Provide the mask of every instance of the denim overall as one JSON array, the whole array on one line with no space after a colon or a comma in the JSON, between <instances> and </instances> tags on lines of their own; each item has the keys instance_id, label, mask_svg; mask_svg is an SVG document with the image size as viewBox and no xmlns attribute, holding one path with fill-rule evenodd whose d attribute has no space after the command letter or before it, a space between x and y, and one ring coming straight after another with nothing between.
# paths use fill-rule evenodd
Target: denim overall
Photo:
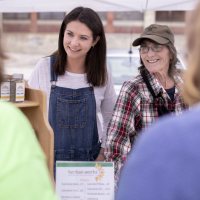
<instances>
[{"instance_id":1,"label":"denim overall","mask_svg":"<svg viewBox=\"0 0 200 200\"><path fill-rule=\"evenodd\" d=\"M54 170L56 161L94 161L97 157L99 153L101 145L99 141L97 125L96 116L96 104L93 87L82 88L78 89L73 89L61 87L56 86L57 77L51 68L51 83L53 83L51 87L50 97L49 104L49 120L50 124L53 129L54 133Z\"/></svg>"}]
</instances>

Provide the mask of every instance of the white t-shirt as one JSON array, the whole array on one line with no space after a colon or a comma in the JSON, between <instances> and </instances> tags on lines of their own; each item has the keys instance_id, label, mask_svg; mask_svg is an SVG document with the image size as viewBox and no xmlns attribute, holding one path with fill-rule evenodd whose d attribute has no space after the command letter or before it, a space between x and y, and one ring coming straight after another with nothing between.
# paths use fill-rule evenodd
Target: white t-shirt
<instances>
[{"instance_id":1,"label":"white t-shirt","mask_svg":"<svg viewBox=\"0 0 200 200\"><path fill-rule=\"evenodd\" d=\"M108 73L108 81L106 85L102 87L94 87L94 93L96 102L97 122L98 131L99 137L102 142L102 147L105 147L105 143L106 131L109 121L111 117L116 100L116 95L112 81L112 78L110 73ZM44 91L47 97L47 112L48 114L49 100L51 87L50 76L50 57L44 57L39 60L29 79L28 83L31 88L38 89ZM89 84L87 82L86 74L79 74L68 72L66 71L64 75L58 76L56 84L58 86L67 88L76 89L87 87L89 87Z\"/></svg>"}]
</instances>

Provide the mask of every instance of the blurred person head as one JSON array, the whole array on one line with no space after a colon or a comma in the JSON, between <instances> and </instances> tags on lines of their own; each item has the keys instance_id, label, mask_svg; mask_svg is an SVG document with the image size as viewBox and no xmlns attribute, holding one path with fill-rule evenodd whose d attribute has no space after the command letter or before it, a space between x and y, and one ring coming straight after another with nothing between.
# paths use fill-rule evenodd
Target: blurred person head
<instances>
[{"instance_id":1,"label":"blurred person head","mask_svg":"<svg viewBox=\"0 0 200 200\"><path fill-rule=\"evenodd\" d=\"M85 53L83 56L85 56L85 63L88 82L95 86L99 86L104 84L106 79L106 42L104 30L103 25L100 18L97 13L93 10L89 8L77 7L67 14L62 22L59 34L58 49L58 62L55 71L60 75L65 74L65 66L67 66L67 59L70 55L70 51L67 51L69 44L67 41L74 36L75 32L70 32L74 27L71 30L72 23L78 23L80 28L81 27L85 29L79 29L79 32L84 32L86 29L86 37L82 36L82 45L84 40L84 44L90 40L90 37L92 37L91 44L87 43L88 47L81 45L82 54ZM78 30L74 30L77 32ZM66 30L69 29L70 31ZM84 48L84 53L83 51Z\"/></svg>"},{"instance_id":2,"label":"blurred person head","mask_svg":"<svg viewBox=\"0 0 200 200\"><path fill-rule=\"evenodd\" d=\"M200 53L199 55L200 49L200 37L199 39L200 33L200 2L195 10L196 11L193 11L188 23L187 34L188 60L188 68L186 73L185 74L185 81L183 93L186 102L191 105L195 104L199 102L200 102Z\"/></svg>"},{"instance_id":3,"label":"blurred person head","mask_svg":"<svg viewBox=\"0 0 200 200\"><path fill-rule=\"evenodd\" d=\"M32 127L30 123L23 113L15 106L9 103L1 101L0 104L0 142L4 141L0 145L1 157L0 161L0 165L5 164L4 169L1 170L0 173L1 180L0 181L1 186L0 189L0 199L9 200L17 199L21 199L25 197L30 200L40 199L57 200L56 195L53 189L48 170L46 164L46 159L42 150L39 144ZM7 58L7 57L4 53L2 46L1 29L0 32L0 83L2 82L3 60ZM27 187L27 180L31 181L31 187ZM12 187L12 192L9 191ZM5 157L7 161L5 163ZM37 176L39 172L40 176Z\"/></svg>"},{"instance_id":4,"label":"blurred person head","mask_svg":"<svg viewBox=\"0 0 200 200\"><path fill-rule=\"evenodd\" d=\"M0 83L2 80L2 76L3 64L3 60L5 57L5 56L3 52L1 38L1 30L0 33Z\"/></svg>"},{"instance_id":5,"label":"blurred person head","mask_svg":"<svg viewBox=\"0 0 200 200\"><path fill-rule=\"evenodd\" d=\"M153 73L163 69L167 70L168 74L172 76L176 70L177 57L177 53L176 49L174 45L174 35L168 26L164 25L154 24L149 25L151 26L146 27L140 37L134 40L132 44L133 46L137 46L141 45L139 50L141 59L142 68L146 67L145 68L151 73ZM157 66L153 68L151 64L156 62L153 61L157 61Z\"/></svg>"}]
</instances>

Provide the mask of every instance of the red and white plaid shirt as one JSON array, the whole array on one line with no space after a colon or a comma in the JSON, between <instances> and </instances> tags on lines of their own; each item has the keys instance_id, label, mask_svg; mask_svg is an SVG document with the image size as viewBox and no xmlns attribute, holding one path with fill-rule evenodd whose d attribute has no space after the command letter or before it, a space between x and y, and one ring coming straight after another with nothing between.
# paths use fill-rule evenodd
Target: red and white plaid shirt
<instances>
[{"instance_id":1,"label":"red and white plaid shirt","mask_svg":"<svg viewBox=\"0 0 200 200\"><path fill-rule=\"evenodd\" d=\"M131 148L134 144L130 141L134 141L137 134L140 130L148 127L155 122L158 118L158 114L156 106L153 102L153 96L152 96L143 80L142 76L138 75L135 79L125 82L122 87L115 106L111 120L108 126L105 152L106 160L115 162L115 177L117 182L120 170ZM174 113L178 115L188 106L184 104L182 97L180 95L180 85L182 82L181 76L177 75L174 76L175 84L175 89L174 100L172 101L165 90L160 84L154 76L149 73L148 72L147 76L150 83L156 95L161 91L164 93L162 95L165 101L165 105L168 110L174 110Z\"/></svg>"}]
</instances>

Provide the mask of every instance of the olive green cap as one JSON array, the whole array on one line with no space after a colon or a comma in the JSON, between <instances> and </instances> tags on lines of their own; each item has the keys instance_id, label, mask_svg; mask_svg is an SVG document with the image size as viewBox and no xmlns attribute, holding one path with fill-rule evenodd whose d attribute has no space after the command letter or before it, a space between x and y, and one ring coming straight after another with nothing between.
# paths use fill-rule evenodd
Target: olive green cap
<instances>
[{"instance_id":1,"label":"olive green cap","mask_svg":"<svg viewBox=\"0 0 200 200\"><path fill-rule=\"evenodd\" d=\"M170 42L173 44L174 44L174 35L168 26L164 25L152 24L144 29L144 31L139 38L135 39L132 44L133 46L137 46L141 44L141 42L145 39L149 39L159 44L166 44Z\"/></svg>"}]
</instances>

